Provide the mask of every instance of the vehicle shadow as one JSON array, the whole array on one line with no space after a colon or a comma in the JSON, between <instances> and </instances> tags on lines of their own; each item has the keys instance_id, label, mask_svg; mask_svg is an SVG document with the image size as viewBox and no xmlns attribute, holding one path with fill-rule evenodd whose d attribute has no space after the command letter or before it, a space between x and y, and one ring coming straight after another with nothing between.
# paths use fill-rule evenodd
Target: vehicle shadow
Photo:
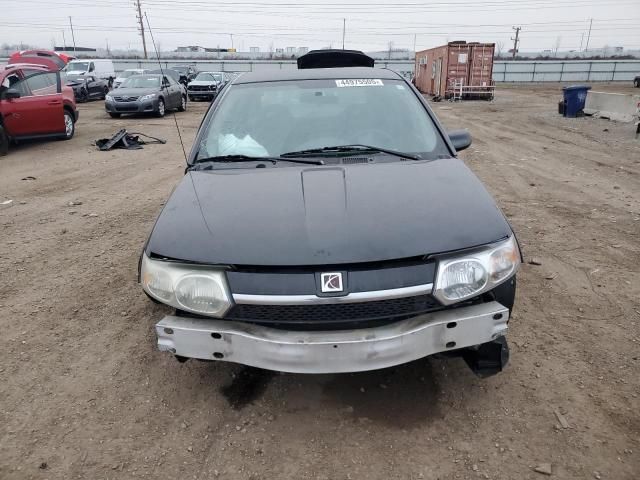
<instances>
[{"instance_id":1,"label":"vehicle shadow","mask_svg":"<svg viewBox=\"0 0 640 480\"><path fill-rule=\"evenodd\" d=\"M233 373L231 381L218 389L233 410L240 410L255 402L261 402L263 395L267 401L274 396L289 405L289 411L322 409L325 414L345 416L361 423L376 422L402 429L410 429L431 421L442 418L441 404L444 400L442 384L446 384L447 389L456 389L455 383L466 384L474 381L474 377L466 367L461 359L440 360L431 358L424 358L407 364L375 371L339 374L305 375L273 372L256 368L239 366Z\"/></svg>"}]
</instances>

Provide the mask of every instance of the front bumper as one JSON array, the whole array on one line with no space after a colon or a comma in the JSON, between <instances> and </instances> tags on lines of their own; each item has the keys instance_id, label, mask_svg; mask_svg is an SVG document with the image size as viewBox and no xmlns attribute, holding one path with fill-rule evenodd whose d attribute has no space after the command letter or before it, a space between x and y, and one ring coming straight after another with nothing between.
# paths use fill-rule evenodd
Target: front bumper
<instances>
[{"instance_id":1,"label":"front bumper","mask_svg":"<svg viewBox=\"0 0 640 480\"><path fill-rule=\"evenodd\" d=\"M158 97L152 99L143 101L138 100L130 102L105 101L105 108L107 112L112 113L148 113L157 111L158 107Z\"/></svg>"},{"instance_id":2,"label":"front bumper","mask_svg":"<svg viewBox=\"0 0 640 480\"><path fill-rule=\"evenodd\" d=\"M213 98L216 96L217 92L216 90L191 90L187 89L187 93L190 97L207 98Z\"/></svg>"},{"instance_id":3,"label":"front bumper","mask_svg":"<svg viewBox=\"0 0 640 480\"><path fill-rule=\"evenodd\" d=\"M375 370L405 363L434 354L477 345L492 341L506 333L510 310L496 301L481 304L429 313L381 327L340 331L287 331L239 322L167 316L156 325L159 349L184 357L233 362L270 370L297 373L333 373Z\"/></svg>"}]
</instances>

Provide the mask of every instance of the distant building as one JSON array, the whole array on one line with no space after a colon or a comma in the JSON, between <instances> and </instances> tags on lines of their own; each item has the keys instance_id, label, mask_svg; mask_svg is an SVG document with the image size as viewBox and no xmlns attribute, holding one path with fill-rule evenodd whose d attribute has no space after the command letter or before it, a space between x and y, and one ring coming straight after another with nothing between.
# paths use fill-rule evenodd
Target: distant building
<instances>
[{"instance_id":1,"label":"distant building","mask_svg":"<svg viewBox=\"0 0 640 480\"><path fill-rule=\"evenodd\" d=\"M260 52L260 48L258 47L250 47L249 50L250 53L258 53Z\"/></svg>"},{"instance_id":2,"label":"distant building","mask_svg":"<svg viewBox=\"0 0 640 480\"><path fill-rule=\"evenodd\" d=\"M275 53L280 55L284 54L284 49L282 48L276 48L275 51Z\"/></svg>"},{"instance_id":3,"label":"distant building","mask_svg":"<svg viewBox=\"0 0 640 480\"><path fill-rule=\"evenodd\" d=\"M296 53L297 48L295 47L286 47L286 53L292 55Z\"/></svg>"},{"instance_id":4,"label":"distant building","mask_svg":"<svg viewBox=\"0 0 640 480\"><path fill-rule=\"evenodd\" d=\"M309 47L299 47L298 49L298 53L299 55L303 55L307 53L309 49L307 48Z\"/></svg>"}]
</instances>

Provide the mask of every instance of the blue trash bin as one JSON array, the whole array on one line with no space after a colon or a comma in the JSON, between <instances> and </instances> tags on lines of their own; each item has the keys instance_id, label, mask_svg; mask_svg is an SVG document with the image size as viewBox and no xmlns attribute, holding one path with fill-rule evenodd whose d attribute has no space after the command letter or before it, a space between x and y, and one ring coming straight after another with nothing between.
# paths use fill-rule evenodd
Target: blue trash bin
<instances>
[{"instance_id":1,"label":"blue trash bin","mask_svg":"<svg viewBox=\"0 0 640 480\"><path fill-rule=\"evenodd\" d=\"M585 85L575 85L571 86L563 87L564 117L575 117L582 115L585 104L587 93L591 88L591 86Z\"/></svg>"}]
</instances>

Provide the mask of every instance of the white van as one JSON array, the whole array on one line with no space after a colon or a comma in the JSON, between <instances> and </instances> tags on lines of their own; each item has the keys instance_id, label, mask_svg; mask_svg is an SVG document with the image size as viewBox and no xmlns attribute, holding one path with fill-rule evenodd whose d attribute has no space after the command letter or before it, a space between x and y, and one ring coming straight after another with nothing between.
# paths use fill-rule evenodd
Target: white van
<instances>
[{"instance_id":1,"label":"white van","mask_svg":"<svg viewBox=\"0 0 640 480\"><path fill-rule=\"evenodd\" d=\"M110 87L111 87L116 76L114 66L112 61L107 59L77 59L68 63L65 68L65 72L68 74L79 75L87 75L91 74L97 77L108 81Z\"/></svg>"}]
</instances>

